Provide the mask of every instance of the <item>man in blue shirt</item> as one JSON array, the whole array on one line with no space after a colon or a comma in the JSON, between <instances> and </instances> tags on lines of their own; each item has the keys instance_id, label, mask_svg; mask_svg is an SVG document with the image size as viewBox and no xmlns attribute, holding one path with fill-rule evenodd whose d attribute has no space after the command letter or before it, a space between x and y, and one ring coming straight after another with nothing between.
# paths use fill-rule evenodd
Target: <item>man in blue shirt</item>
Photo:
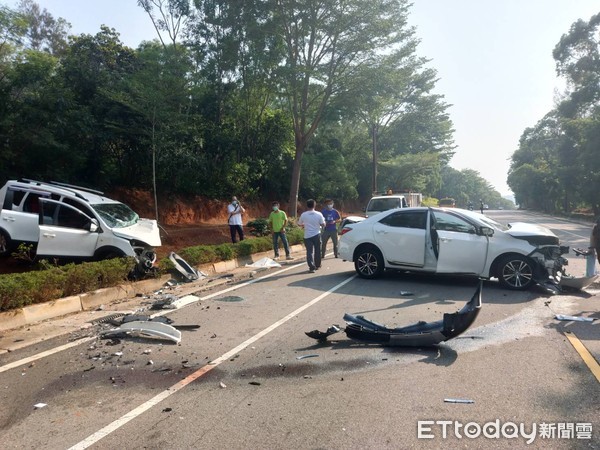
<instances>
[{"instance_id":1,"label":"man in blue shirt","mask_svg":"<svg viewBox=\"0 0 600 450\"><path fill-rule=\"evenodd\" d=\"M321 240L322 238L321 257L325 257L327 243L330 237L333 244L334 255L338 259L338 236L337 223L340 221L341 217L338 211L333 207L334 205L333 200L325 200L326 208L322 210L322 215L324 216L326 225L322 233Z\"/></svg>"}]
</instances>

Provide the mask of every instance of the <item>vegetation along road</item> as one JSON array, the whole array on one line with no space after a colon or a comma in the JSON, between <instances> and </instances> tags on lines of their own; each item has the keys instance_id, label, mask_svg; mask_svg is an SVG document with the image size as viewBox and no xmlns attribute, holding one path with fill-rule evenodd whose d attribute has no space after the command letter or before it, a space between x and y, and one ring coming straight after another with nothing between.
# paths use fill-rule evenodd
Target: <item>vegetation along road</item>
<instances>
[{"instance_id":1,"label":"vegetation along road","mask_svg":"<svg viewBox=\"0 0 600 450\"><path fill-rule=\"evenodd\" d=\"M4 448L251 448L418 448L430 446L453 448L524 448L528 439L545 448L590 448L598 443L600 393L598 381L563 332L571 330L598 361L600 357L597 323L555 321L555 313L598 317L598 290L546 297L539 291L514 292L500 289L495 279L484 283L483 308L473 327L460 337L433 348L398 348L353 342L342 333L331 336L328 343L317 343L303 332L340 323L345 312L364 315L374 321L396 326L423 320L436 320L462 306L474 294L476 279L388 273L381 280L363 280L355 277L352 264L327 256L322 269L310 275L303 260L272 270L224 292L199 293L200 300L167 315L178 324L200 324L198 331L183 331L180 346L153 339L124 339L112 346L109 340L96 340L99 325L0 356L0 433ZM521 220L548 225L570 246L584 246L590 226L525 212L497 211L488 213L501 222ZM480 426L498 420L499 426L522 423L527 435L511 435L509 428L499 429L499 438L473 437L478 428L470 424L470 438L454 426L475 422ZM90 336L83 343L35 360L22 360L65 344L75 336ZM584 261L571 256L570 272L579 276L584 270ZM444 439L442 426L436 421L453 421ZM447 403L445 399L470 400L474 403ZM542 434L553 423L554 438Z\"/></svg>"}]
</instances>

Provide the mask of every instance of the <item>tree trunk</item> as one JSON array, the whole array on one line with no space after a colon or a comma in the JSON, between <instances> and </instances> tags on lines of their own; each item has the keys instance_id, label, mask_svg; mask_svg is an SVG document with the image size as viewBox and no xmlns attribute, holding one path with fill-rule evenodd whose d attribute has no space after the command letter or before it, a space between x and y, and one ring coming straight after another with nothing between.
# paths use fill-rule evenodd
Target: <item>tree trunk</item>
<instances>
[{"instance_id":1,"label":"tree trunk","mask_svg":"<svg viewBox=\"0 0 600 450\"><path fill-rule=\"evenodd\" d=\"M156 177L156 138L155 134L156 114L156 108L155 106L153 111L152 130L152 179L154 195L155 217L157 224L159 219L158 212L157 192Z\"/></svg>"},{"instance_id":2,"label":"tree trunk","mask_svg":"<svg viewBox=\"0 0 600 450\"><path fill-rule=\"evenodd\" d=\"M372 151L373 155L372 178L372 191L373 195L376 195L378 190L377 187L377 167L378 155L377 136L378 132L376 124L372 124Z\"/></svg>"},{"instance_id":3,"label":"tree trunk","mask_svg":"<svg viewBox=\"0 0 600 450\"><path fill-rule=\"evenodd\" d=\"M293 167L288 210L288 214L293 217L297 217L298 199L299 188L301 169L302 158L303 156L305 144L302 140L296 140L296 149L294 162Z\"/></svg>"}]
</instances>

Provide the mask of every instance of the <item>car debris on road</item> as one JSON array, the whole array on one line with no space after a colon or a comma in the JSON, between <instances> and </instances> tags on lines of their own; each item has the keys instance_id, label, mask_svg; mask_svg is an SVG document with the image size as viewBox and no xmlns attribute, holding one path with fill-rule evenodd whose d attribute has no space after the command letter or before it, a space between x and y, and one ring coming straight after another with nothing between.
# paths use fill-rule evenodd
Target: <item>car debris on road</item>
<instances>
[{"instance_id":1,"label":"car debris on road","mask_svg":"<svg viewBox=\"0 0 600 450\"><path fill-rule=\"evenodd\" d=\"M387 345L413 347L431 346L456 337L468 329L474 322L479 313L482 303L481 297L483 281L480 281L478 287L470 301L466 303L462 309L454 313L445 313L442 320L431 322L420 321L412 325L396 328L389 328L384 325L370 321L362 316L355 316L345 313L344 320L348 323L344 331L348 338L371 342L377 342ZM304 334L322 342L329 336L342 330L336 324L324 331L314 330Z\"/></svg>"}]
</instances>

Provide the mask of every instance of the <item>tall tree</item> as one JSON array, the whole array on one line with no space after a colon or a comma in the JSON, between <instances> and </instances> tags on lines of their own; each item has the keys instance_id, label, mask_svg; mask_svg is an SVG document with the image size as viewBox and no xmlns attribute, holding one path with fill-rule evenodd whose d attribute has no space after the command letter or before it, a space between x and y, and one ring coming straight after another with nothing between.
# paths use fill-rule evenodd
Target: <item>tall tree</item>
<instances>
[{"instance_id":1,"label":"tall tree","mask_svg":"<svg viewBox=\"0 0 600 450\"><path fill-rule=\"evenodd\" d=\"M377 55L389 52L406 38L406 18L409 4L403 0L271 0L275 14L275 21L283 40L285 55L281 67L276 76L282 95L287 99L292 118L295 138L295 155L291 181L289 205L290 213L296 215L302 160L306 148L322 120L326 108L333 96L338 95L348 89L351 80L361 68L374 64Z\"/></svg>"},{"instance_id":2,"label":"tall tree","mask_svg":"<svg viewBox=\"0 0 600 450\"><path fill-rule=\"evenodd\" d=\"M169 43L176 48L181 34L185 30L186 24L191 12L190 0L138 0L138 5L143 8L151 20L161 43L165 48ZM170 41L166 43L162 33L166 33Z\"/></svg>"}]
</instances>

